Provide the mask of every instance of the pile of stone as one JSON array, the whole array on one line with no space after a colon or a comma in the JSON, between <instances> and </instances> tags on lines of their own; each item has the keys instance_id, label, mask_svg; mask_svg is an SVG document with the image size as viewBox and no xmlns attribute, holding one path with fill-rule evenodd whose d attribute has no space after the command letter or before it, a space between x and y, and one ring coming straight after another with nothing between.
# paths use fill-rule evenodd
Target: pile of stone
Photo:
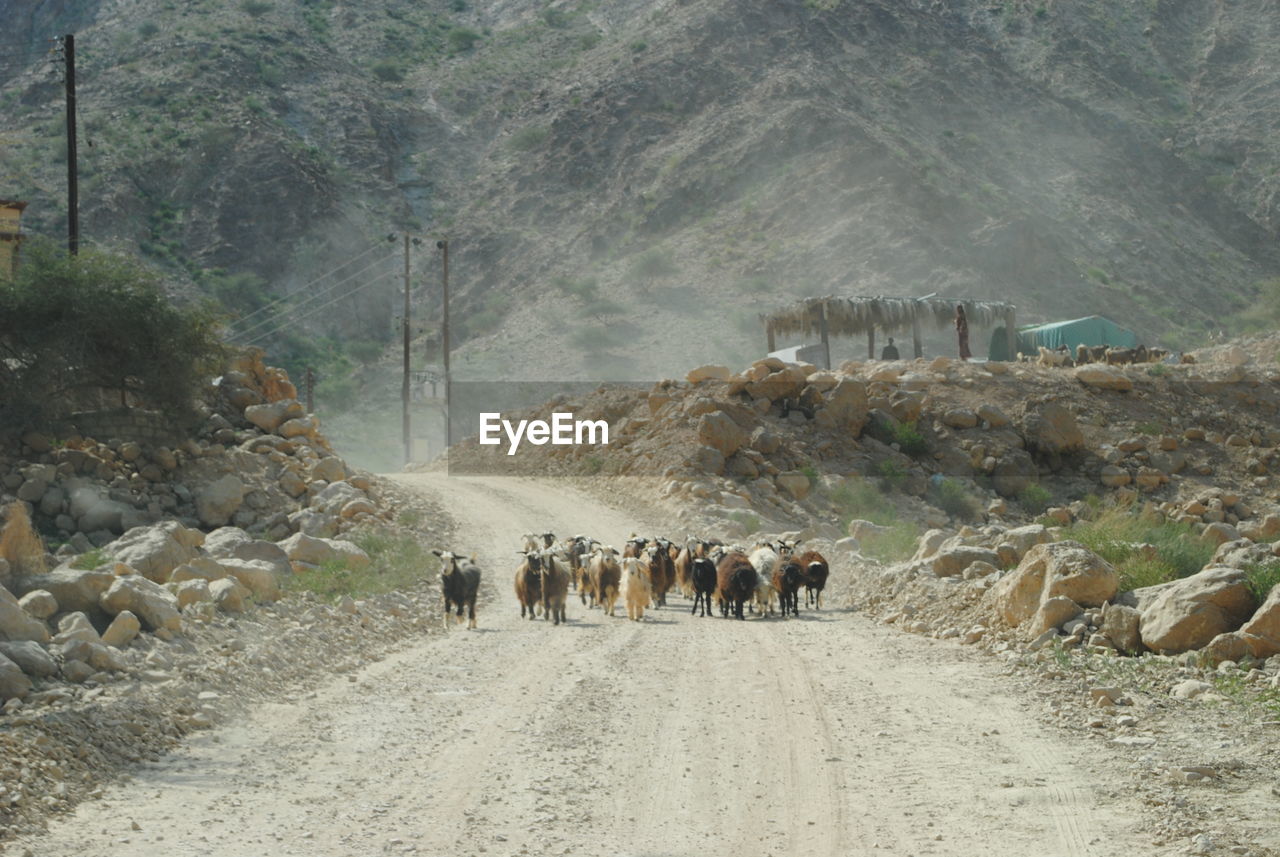
<instances>
[{"instance_id":1,"label":"pile of stone","mask_svg":"<svg viewBox=\"0 0 1280 857\"><path fill-rule=\"evenodd\" d=\"M239 527L221 527L208 534L173 521L133 529L101 550L63 563L46 573L7 578L0 588L0 701L20 700L32 691L32 680L57 678L74 683L110 684L128 670L122 654L141 632L167 641L184 634L190 622L214 622L220 614L240 614L255 604L268 604L280 599L291 574L332 562L356 568L371 562L367 554L353 543L296 533L279 543L256 539Z\"/></svg>"}]
</instances>

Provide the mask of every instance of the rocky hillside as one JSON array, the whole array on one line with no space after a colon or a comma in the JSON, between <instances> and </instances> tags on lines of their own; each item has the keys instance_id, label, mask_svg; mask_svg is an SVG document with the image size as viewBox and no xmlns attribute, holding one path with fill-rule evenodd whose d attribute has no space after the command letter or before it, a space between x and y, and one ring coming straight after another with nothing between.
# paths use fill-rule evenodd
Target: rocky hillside
<instances>
[{"instance_id":1,"label":"rocky hillside","mask_svg":"<svg viewBox=\"0 0 1280 857\"><path fill-rule=\"evenodd\" d=\"M272 293L298 287L401 229L448 233L453 241L459 371L477 378L519 372L545 377L653 377L701 360L746 360L760 349L754 313L797 294L842 292L1010 297L1028 320L1104 313L1136 327L1147 341L1183 340L1219 327L1277 273L1276 45L1265 0L1213 5L1177 0L1119 5L1098 0L924 3L795 0L755 8L722 0L563 2L376 1L357 8L329 1L165 4L157 0L47 4L2 0L11 59L0 65L0 169L5 195L31 199L32 231L56 235L61 229L60 88L44 62L42 37L75 28L80 43L84 232L91 241L138 247L175 273L247 312ZM289 326L385 342L393 295L372 287L343 312L289 318ZM434 288L419 293L421 318L435 311Z\"/></svg>"}]
</instances>

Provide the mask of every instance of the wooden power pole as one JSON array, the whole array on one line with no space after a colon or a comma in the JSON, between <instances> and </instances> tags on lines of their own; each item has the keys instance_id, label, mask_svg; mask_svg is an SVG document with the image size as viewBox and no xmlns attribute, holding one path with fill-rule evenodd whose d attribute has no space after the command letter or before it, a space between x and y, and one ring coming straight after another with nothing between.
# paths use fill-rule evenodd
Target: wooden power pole
<instances>
[{"instance_id":1,"label":"wooden power pole","mask_svg":"<svg viewBox=\"0 0 1280 857\"><path fill-rule=\"evenodd\" d=\"M449 306L449 242L447 238L437 242L437 246L442 252L442 356L445 408L445 427L446 453L451 446L451 386L450 363Z\"/></svg>"},{"instance_id":2,"label":"wooden power pole","mask_svg":"<svg viewBox=\"0 0 1280 857\"><path fill-rule=\"evenodd\" d=\"M65 69L67 166L68 220L68 249L70 255L76 255L78 251L79 236L78 207L77 137L76 114L76 79L74 34L66 34L63 38L63 48Z\"/></svg>"},{"instance_id":3,"label":"wooden power pole","mask_svg":"<svg viewBox=\"0 0 1280 857\"><path fill-rule=\"evenodd\" d=\"M406 233L404 237L404 280L403 285L404 295L402 325L403 337L402 423L405 464L411 463L412 457L412 449L410 415L410 393L411 389L410 368L410 236Z\"/></svg>"}]
</instances>

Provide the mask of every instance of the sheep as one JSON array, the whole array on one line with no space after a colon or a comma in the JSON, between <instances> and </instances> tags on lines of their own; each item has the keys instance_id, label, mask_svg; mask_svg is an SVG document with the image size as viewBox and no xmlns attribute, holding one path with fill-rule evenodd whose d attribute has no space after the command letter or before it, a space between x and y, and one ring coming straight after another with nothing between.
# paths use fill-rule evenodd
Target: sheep
<instances>
[{"instance_id":1,"label":"sheep","mask_svg":"<svg viewBox=\"0 0 1280 857\"><path fill-rule=\"evenodd\" d=\"M781 614L785 619L789 610L792 615L798 616L798 590L804 583L804 577L800 564L790 559L780 561L773 573L772 581L774 588L778 591L781 608Z\"/></svg>"},{"instance_id":2,"label":"sheep","mask_svg":"<svg viewBox=\"0 0 1280 857\"><path fill-rule=\"evenodd\" d=\"M694 604L690 614L697 612L701 609L700 615L704 617L712 613L711 597L717 588L717 577L716 564L709 557L695 557L691 559L690 570L691 586L694 592Z\"/></svg>"},{"instance_id":3,"label":"sheep","mask_svg":"<svg viewBox=\"0 0 1280 857\"><path fill-rule=\"evenodd\" d=\"M759 543L749 556L749 560L757 573L758 579L754 600L754 605L759 608L762 616L767 615L772 612L773 595L775 590L772 581L774 573L779 561L779 557L772 544L768 542Z\"/></svg>"},{"instance_id":4,"label":"sheep","mask_svg":"<svg viewBox=\"0 0 1280 857\"><path fill-rule=\"evenodd\" d=\"M722 617L727 617L731 612L740 620L744 619L743 605L754 596L757 583L757 574L748 557L742 552L734 550L726 552L717 565L717 596L720 601Z\"/></svg>"},{"instance_id":5,"label":"sheep","mask_svg":"<svg viewBox=\"0 0 1280 857\"><path fill-rule=\"evenodd\" d=\"M444 627L448 629L448 618L452 604L456 604L456 620L459 625L462 621L464 606L468 612L468 629L477 628L475 609L476 602L481 576L481 570L475 563L475 555L459 564L457 555L450 551L434 550L431 552L442 560L441 579L444 613Z\"/></svg>"},{"instance_id":6,"label":"sheep","mask_svg":"<svg viewBox=\"0 0 1280 857\"><path fill-rule=\"evenodd\" d=\"M1121 365L1133 363L1135 354L1134 349L1126 348L1110 348L1106 350L1105 359L1105 363L1112 365Z\"/></svg>"},{"instance_id":7,"label":"sheep","mask_svg":"<svg viewBox=\"0 0 1280 857\"><path fill-rule=\"evenodd\" d=\"M666 606L666 594L673 582L675 577L674 565L669 552L661 543L665 540L654 539L652 544L647 547L642 556L648 563L654 606Z\"/></svg>"},{"instance_id":8,"label":"sheep","mask_svg":"<svg viewBox=\"0 0 1280 857\"><path fill-rule=\"evenodd\" d=\"M802 571L806 593L806 607L810 606L811 599L815 609L820 610L823 590L829 575L829 565L823 556L816 551L808 550L796 557L795 561Z\"/></svg>"},{"instance_id":9,"label":"sheep","mask_svg":"<svg viewBox=\"0 0 1280 857\"><path fill-rule=\"evenodd\" d=\"M616 551L612 546L606 546L597 550L591 557L589 564L588 582L593 600L598 602L607 615L613 616L619 593L621 574Z\"/></svg>"},{"instance_id":10,"label":"sheep","mask_svg":"<svg viewBox=\"0 0 1280 857\"><path fill-rule=\"evenodd\" d=\"M626 606L628 618L634 621L643 621L645 607L651 599L651 588L648 570L643 561L636 557L624 557L621 561L621 595Z\"/></svg>"},{"instance_id":11,"label":"sheep","mask_svg":"<svg viewBox=\"0 0 1280 857\"><path fill-rule=\"evenodd\" d=\"M1054 367L1062 365L1066 357L1066 353L1047 348L1043 346L1038 346L1038 362L1040 365Z\"/></svg>"},{"instance_id":12,"label":"sheep","mask_svg":"<svg viewBox=\"0 0 1280 857\"><path fill-rule=\"evenodd\" d=\"M525 556L515 572L515 593L521 605L521 618L525 618L527 612L529 619L534 619L538 608L542 600L542 559L536 550L521 554Z\"/></svg>"}]
</instances>

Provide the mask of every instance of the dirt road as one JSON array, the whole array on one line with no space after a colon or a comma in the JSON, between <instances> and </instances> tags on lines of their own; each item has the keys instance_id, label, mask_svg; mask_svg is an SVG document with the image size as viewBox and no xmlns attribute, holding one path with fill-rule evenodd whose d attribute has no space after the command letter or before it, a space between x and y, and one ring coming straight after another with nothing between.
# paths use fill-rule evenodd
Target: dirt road
<instances>
[{"instance_id":1,"label":"dirt road","mask_svg":"<svg viewBox=\"0 0 1280 857\"><path fill-rule=\"evenodd\" d=\"M443 501L460 524L455 550L476 550L488 576L479 630L431 638L291 704L263 706L241 721L195 737L185 747L62 820L30 848L39 855L357 855L391 853L438 855L942 855L1107 855L1150 850L1134 833L1128 805L1108 805L1085 753L1041 726L993 663L955 645L901 634L842 611L804 612L798 620L694 618L679 596L639 624L584 609L572 595L567 626L520 619L510 582L520 533L549 527L559 534L582 532L619 544L630 531L651 532L659 523L610 509L558 482L448 478L438 473L396 478Z\"/></svg>"}]
</instances>

